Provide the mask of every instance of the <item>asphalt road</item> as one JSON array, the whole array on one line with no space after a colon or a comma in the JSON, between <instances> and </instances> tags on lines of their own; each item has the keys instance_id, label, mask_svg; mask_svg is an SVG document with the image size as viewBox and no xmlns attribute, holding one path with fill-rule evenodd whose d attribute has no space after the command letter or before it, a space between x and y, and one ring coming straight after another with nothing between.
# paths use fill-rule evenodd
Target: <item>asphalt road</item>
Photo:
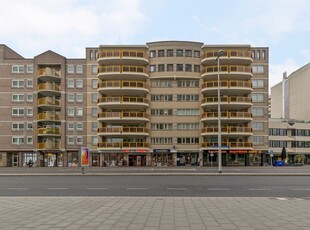
<instances>
[{"instance_id":1,"label":"asphalt road","mask_svg":"<svg viewBox=\"0 0 310 230\"><path fill-rule=\"evenodd\" d=\"M97 175L73 176L0 176L0 196L160 196L164 197L168 196L181 197L310 197L310 176L193 176L189 175L185 176L101 176Z\"/></svg>"}]
</instances>

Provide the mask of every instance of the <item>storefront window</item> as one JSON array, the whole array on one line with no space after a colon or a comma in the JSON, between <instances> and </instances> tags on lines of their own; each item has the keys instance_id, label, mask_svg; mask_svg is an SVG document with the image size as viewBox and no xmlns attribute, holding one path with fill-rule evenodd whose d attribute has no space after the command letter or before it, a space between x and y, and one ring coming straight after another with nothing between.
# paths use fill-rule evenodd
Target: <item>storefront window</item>
<instances>
[{"instance_id":1,"label":"storefront window","mask_svg":"<svg viewBox=\"0 0 310 230\"><path fill-rule=\"evenodd\" d=\"M152 156L152 166L171 166L175 165L173 163L173 157L172 153L153 153Z\"/></svg>"},{"instance_id":2,"label":"storefront window","mask_svg":"<svg viewBox=\"0 0 310 230\"><path fill-rule=\"evenodd\" d=\"M29 166L29 162L32 162L33 166L32 164L33 167L37 166L37 154L35 153L24 153L23 156L23 161L22 159L23 164L22 162L23 167L27 167Z\"/></svg>"}]
</instances>

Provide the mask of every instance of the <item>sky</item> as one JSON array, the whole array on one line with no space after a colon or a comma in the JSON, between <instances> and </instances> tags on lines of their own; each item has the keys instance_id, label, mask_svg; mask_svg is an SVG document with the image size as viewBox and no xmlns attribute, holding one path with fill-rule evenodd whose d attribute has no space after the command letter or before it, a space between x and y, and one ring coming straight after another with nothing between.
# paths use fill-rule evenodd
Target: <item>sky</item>
<instances>
[{"instance_id":1,"label":"sky","mask_svg":"<svg viewBox=\"0 0 310 230\"><path fill-rule=\"evenodd\" d=\"M0 0L0 44L4 44L26 58L31 58L50 49L68 58L85 58L85 47L97 47L101 45L143 45L147 42L169 40L194 41L209 44L249 44L253 47L269 47L269 83L270 87L280 82L285 71L289 74L310 62L310 0L304 0L200 0Z\"/></svg>"}]
</instances>

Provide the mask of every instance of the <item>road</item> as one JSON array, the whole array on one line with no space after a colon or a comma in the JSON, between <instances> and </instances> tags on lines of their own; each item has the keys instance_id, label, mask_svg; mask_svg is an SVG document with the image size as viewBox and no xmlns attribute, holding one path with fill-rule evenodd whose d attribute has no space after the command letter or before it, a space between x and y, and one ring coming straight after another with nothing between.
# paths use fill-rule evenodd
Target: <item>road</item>
<instances>
[{"instance_id":1,"label":"road","mask_svg":"<svg viewBox=\"0 0 310 230\"><path fill-rule=\"evenodd\" d=\"M74 176L50 176L0 176L0 196L132 196L193 197L310 197L310 176L196 176L189 175L185 176L102 176L96 175Z\"/></svg>"}]
</instances>

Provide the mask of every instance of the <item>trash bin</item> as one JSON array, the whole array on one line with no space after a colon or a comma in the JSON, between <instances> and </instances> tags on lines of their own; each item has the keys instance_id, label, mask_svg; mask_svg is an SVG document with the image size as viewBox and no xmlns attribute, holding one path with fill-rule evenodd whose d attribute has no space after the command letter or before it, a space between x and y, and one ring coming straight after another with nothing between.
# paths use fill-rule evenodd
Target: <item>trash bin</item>
<instances>
[{"instance_id":1,"label":"trash bin","mask_svg":"<svg viewBox=\"0 0 310 230\"><path fill-rule=\"evenodd\" d=\"M283 161L275 161L274 166L281 167L285 165Z\"/></svg>"}]
</instances>

